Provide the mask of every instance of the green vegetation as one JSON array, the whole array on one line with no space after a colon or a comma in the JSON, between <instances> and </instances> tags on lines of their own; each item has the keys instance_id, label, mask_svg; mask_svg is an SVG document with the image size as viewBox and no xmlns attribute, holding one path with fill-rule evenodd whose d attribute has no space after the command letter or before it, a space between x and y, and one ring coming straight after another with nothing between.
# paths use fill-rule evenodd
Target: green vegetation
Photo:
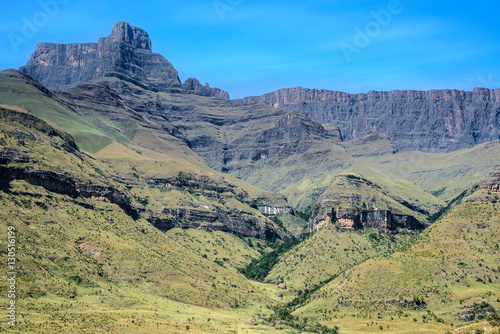
<instances>
[{"instance_id":1,"label":"green vegetation","mask_svg":"<svg viewBox=\"0 0 500 334\"><path fill-rule=\"evenodd\" d=\"M98 129L90 122L88 118L81 116L62 105L57 101L49 97L35 87L27 83L17 81L0 76L0 104L21 107L38 116L53 122L59 126L74 137L76 142L81 149L93 153L97 152L112 143L112 138L108 136Z\"/></svg>"},{"instance_id":2,"label":"green vegetation","mask_svg":"<svg viewBox=\"0 0 500 334\"><path fill-rule=\"evenodd\" d=\"M499 277L497 272L498 262L498 241L500 237L500 212L499 203L467 201L467 196L463 201L455 206L439 220L430 227L391 254L385 254L371 259L341 273L332 281L316 292L317 298L295 312L296 316L319 316L327 326L336 325L347 331L354 333L363 331L362 326L371 325L370 317L378 313L383 318L377 322L384 327L389 324L393 331L403 330L416 332L423 328L446 331L446 327L458 322L452 315L465 308L472 308L483 303L497 307ZM424 310L440 315L429 320L427 316L421 321ZM358 322L351 322L352 317L357 318ZM388 316L394 319L388 321ZM468 197L473 198L475 193Z\"/></svg>"},{"instance_id":3,"label":"green vegetation","mask_svg":"<svg viewBox=\"0 0 500 334\"><path fill-rule=\"evenodd\" d=\"M455 206L459 204L465 197L470 195L474 192L475 188L471 186L471 188L465 190L456 197L453 199L445 206L440 209L429 218L429 223L432 223L431 224L435 222L441 218L446 214Z\"/></svg>"},{"instance_id":4,"label":"green vegetation","mask_svg":"<svg viewBox=\"0 0 500 334\"><path fill-rule=\"evenodd\" d=\"M393 251L410 240L413 236L409 234L386 235L374 229L361 230L354 232L346 231L335 225L324 227L312 234L302 242L279 257L266 279L270 280L283 279L290 286L298 290L311 289L334 276L338 275L353 266L375 256Z\"/></svg>"},{"instance_id":5,"label":"green vegetation","mask_svg":"<svg viewBox=\"0 0 500 334\"><path fill-rule=\"evenodd\" d=\"M238 270L248 278L251 279L262 282L266 278L273 267L277 264L279 256L290 250L294 247L300 244L305 238L298 238L292 237L291 241L285 242L276 242L269 245L273 250L270 252L264 253L261 257L257 259L253 259L247 267L241 268Z\"/></svg>"},{"instance_id":6,"label":"green vegetation","mask_svg":"<svg viewBox=\"0 0 500 334\"><path fill-rule=\"evenodd\" d=\"M226 102L189 94L154 93L130 84L140 98L130 97L119 102L104 100L84 86L51 95L30 81L0 77L0 104L15 116L0 123L0 151L13 155L1 167L44 171L67 177L71 182L113 189L131 206L142 213L138 219L100 193L90 196L68 195L60 189L28 179L3 178L0 187L0 235L13 225L18 233L18 261L19 325L15 330L21 333L119 333L278 333L282 332L335 333L341 332L444 333L460 324L455 314L464 309L474 309L486 319L458 328L456 333L479 332L500 323L496 309L500 309L498 256L500 235L500 209L497 194L471 187L489 168L498 164L497 143L484 144L472 149L443 154L404 152L393 154L394 147L387 138L374 133L344 145L335 138L311 138L293 154L240 162L216 160L217 154L206 154L206 162L185 143L206 136L223 143L247 142L266 129L281 133L276 123L291 121L296 129L316 126L302 115L286 114L267 106L236 106ZM325 219L324 226L306 237L299 238L309 219L320 217L326 209L345 207L387 210L420 218L435 223L419 235L406 233L385 234L375 229L347 231ZM293 205L295 213L266 218L255 209L260 201L276 206ZM141 110L143 101L169 101L164 117L153 113L139 113L123 101ZM297 237L284 243L259 232L262 225L282 228ZM67 147L65 131L71 134L80 148L92 155ZM23 123L20 113L37 114L36 125ZM207 165L219 170L235 168L242 177L217 172ZM230 217L246 217L231 223L217 216L221 212ZM249 324L249 315L255 315L259 325ZM265 282L285 281L286 288ZM160 221L164 232L149 223ZM246 181L282 194L264 191ZM6 249L6 239L1 239L0 247ZM0 296L0 302L7 304L6 296ZM0 287L7 290L7 282L2 281Z\"/></svg>"}]
</instances>

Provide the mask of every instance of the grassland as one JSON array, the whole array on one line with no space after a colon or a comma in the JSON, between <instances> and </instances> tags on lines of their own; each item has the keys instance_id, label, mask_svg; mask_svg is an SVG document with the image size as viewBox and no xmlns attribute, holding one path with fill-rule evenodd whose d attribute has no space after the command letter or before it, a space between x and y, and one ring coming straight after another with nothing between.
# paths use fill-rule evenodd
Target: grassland
<instances>
[{"instance_id":1,"label":"grassland","mask_svg":"<svg viewBox=\"0 0 500 334\"><path fill-rule=\"evenodd\" d=\"M416 151L408 151L363 158L366 162L378 170L383 170L386 175L396 179L405 180L418 186L427 192L447 202L459 194L465 189L476 183L492 169L500 166L500 141L481 144L475 147L447 153L427 153Z\"/></svg>"},{"instance_id":2,"label":"grassland","mask_svg":"<svg viewBox=\"0 0 500 334\"><path fill-rule=\"evenodd\" d=\"M282 279L292 288L299 290L311 289L318 285L321 281L325 281L370 258L391 251L400 245L411 239L412 235L398 235L388 236L371 229L354 232L348 232L335 225L330 225L319 230L293 249L282 255L267 277L267 281Z\"/></svg>"},{"instance_id":3,"label":"grassland","mask_svg":"<svg viewBox=\"0 0 500 334\"><path fill-rule=\"evenodd\" d=\"M474 303L487 302L497 309L500 305L500 277L498 268L500 231L500 204L488 202L466 202L467 199L439 221L393 253L370 259L344 272L318 292L318 298L296 312L304 316L318 316L329 326L336 325L348 332L356 333L371 332L380 326L384 327L384 332L403 332L407 333L442 332L452 330L461 323L456 314L461 310L472 307ZM425 300L426 308L422 307L420 311L415 310L415 306L420 305Z\"/></svg>"},{"instance_id":4,"label":"grassland","mask_svg":"<svg viewBox=\"0 0 500 334\"><path fill-rule=\"evenodd\" d=\"M84 150L90 152L97 152L112 142L112 138L99 130L85 118L68 109L32 85L26 82L10 79L0 75L0 104L20 107L25 109L40 117L52 121L74 137L80 147Z\"/></svg>"}]
</instances>

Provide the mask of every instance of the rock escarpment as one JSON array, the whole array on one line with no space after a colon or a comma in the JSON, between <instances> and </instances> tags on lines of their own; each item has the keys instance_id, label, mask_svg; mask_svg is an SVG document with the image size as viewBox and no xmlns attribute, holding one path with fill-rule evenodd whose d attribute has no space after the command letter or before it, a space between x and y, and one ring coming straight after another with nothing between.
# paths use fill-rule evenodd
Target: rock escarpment
<instances>
[{"instance_id":1,"label":"rock escarpment","mask_svg":"<svg viewBox=\"0 0 500 334\"><path fill-rule=\"evenodd\" d=\"M477 145L481 143L500 139L500 89L490 89L476 88L472 91L448 90L413 91L414 90L385 92L371 91L366 94L350 94L342 92L295 87L280 90L260 96L247 97L238 102L248 104L262 102L274 107L301 113L320 123L332 123L338 126L345 140L350 140L371 131L376 130L390 137L400 150L416 149L431 152L446 152Z\"/></svg>"},{"instance_id":2,"label":"rock escarpment","mask_svg":"<svg viewBox=\"0 0 500 334\"><path fill-rule=\"evenodd\" d=\"M116 84L114 80L108 78L118 78L155 91L164 91L196 94L206 96L212 96L223 99L229 99L228 93L218 89L194 83L189 78L183 85L180 81L177 70L161 55L152 52L152 44L147 32L139 28L131 26L126 22L119 22L113 28L109 36L99 39L98 43L75 43L67 44L39 43L27 64L19 69L20 72L27 74L36 79L49 89L65 89L74 87L90 81L106 78L105 82L110 85Z\"/></svg>"},{"instance_id":3,"label":"rock escarpment","mask_svg":"<svg viewBox=\"0 0 500 334\"><path fill-rule=\"evenodd\" d=\"M159 213L145 212L144 216L159 229L168 230L175 227L186 228L201 228L209 230L218 230L246 237L254 237L267 240L275 238L288 240L289 238L284 231L276 227L266 219L249 210L226 207L221 204L232 199L247 204L250 208L257 209L260 205L270 206L287 200L283 197L270 199L262 197L255 199L250 198L246 192L240 190L228 182L222 182L216 183L207 176L198 176L188 173L181 172L177 177L173 178L152 179L148 180L150 186L165 192L174 190L187 192L195 196L203 196L214 199L214 203L218 201L219 205L203 205L192 203L181 203L177 206L165 207Z\"/></svg>"},{"instance_id":4,"label":"rock escarpment","mask_svg":"<svg viewBox=\"0 0 500 334\"><path fill-rule=\"evenodd\" d=\"M114 188L88 184L79 184L76 180L69 176L45 170L17 167L12 167L0 165L0 179L4 182L8 182L12 180L24 180L33 185L42 187L49 191L70 196L75 198L79 197L105 201L116 204L130 216L135 219L139 218L138 213L124 194Z\"/></svg>"},{"instance_id":5,"label":"rock escarpment","mask_svg":"<svg viewBox=\"0 0 500 334\"><path fill-rule=\"evenodd\" d=\"M206 119L205 122L221 122L213 125L223 125L227 124L238 130L246 125L255 127L254 132L242 131L237 139L223 143L210 136L204 135L190 138L191 148L205 160L213 168L226 172L239 173L243 175L254 170L256 164L272 163L278 166L280 162L292 156L305 154L312 147L324 142L325 146L340 143L340 133L334 130L328 131L318 123L298 113L286 112L280 112L275 115L266 114L252 125L249 121L234 120L228 117L225 122L218 119Z\"/></svg>"},{"instance_id":6,"label":"rock escarpment","mask_svg":"<svg viewBox=\"0 0 500 334\"><path fill-rule=\"evenodd\" d=\"M315 212L308 222L307 232L311 232L328 225L336 224L344 229L352 231L369 228L378 229L387 234L393 233L402 230L414 231L424 229L428 224L418 217L419 212L396 196L391 196L381 187L358 175L352 174L339 174L333 181L331 185L318 199L313 210Z\"/></svg>"},{"instance_id":7,"label":"rock escarpment","mask_svg":"<svg viewBox=\"0 0 500 334\"><path fill-rule=\"evenodd\" d=\"M374 228L382 231L387 234L393 233L400 229L416 231L424 229L427 225L418 220L414 217L410 215L396 214L389 210L366 210L355 208L348 208L341 207L337 208L332 208L326 211L326 214L323 220L310 224L309 232L320 228L328 224L337 223L341 228L352 231L369 228Z\"/></svg>"},{"instance_id":8,"label":"rock escarpment","mask_svg":"<svg viewBox=\"0 0 500 334\"><path fill-rule=\"evenodd\" d=\"M492 193L500 193L500 169L490 171L478 184L478 189L483 189Z\"/></svg>"}]
</instances>

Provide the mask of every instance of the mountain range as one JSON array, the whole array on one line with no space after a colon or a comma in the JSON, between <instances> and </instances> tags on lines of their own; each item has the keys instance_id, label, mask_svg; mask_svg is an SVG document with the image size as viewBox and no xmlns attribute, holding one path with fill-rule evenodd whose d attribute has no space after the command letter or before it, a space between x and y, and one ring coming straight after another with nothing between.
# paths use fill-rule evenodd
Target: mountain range
<instances>
[{"instance_id":1,"label":"mountain range","mask_svg":"<svg viewBox=\"0 0 500 334\"><path fill-rule=\"evenodd\" d=\"M20 332L93 332L181 333L244 333L298 331L312 333L349 333L374 332L443 333L447 331L498 330L499 284L499 242L500 90L477 88L472 92L452 90L376 92L353 94L297 87L231 101L227 92L190 78L181 83L178 72L168 60L153 51L148 32L119 21L108 36L95 43L75 44L40 43L24 67L0 71L0 196L3 233L12 225L18 233L17 328Z\"/></svg>"}]
</instances>

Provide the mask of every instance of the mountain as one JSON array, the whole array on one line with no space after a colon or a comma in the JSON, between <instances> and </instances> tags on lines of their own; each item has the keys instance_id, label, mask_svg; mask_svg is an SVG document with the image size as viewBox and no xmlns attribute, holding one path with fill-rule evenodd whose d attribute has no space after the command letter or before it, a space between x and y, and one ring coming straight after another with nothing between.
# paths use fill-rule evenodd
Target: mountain
<instances>
[{"instance_id":1,"label":"mountain","mask_svg":"<svg viewBox=\"0 0 500 334\"><path fill-rule=\"evenodd\" d=\"M131 143L125 131L117 131L118 125L110 134L119 132L121 136L109 137L94 126L90 117L86 119L84 114L79 115L64 106L64 99L53 93L46 94L47 89L19 72L3 71L0 75L0 83L5 87L9 87L9 93L1 102L26 108L33 112L15 113L8 105L1 109L7 119L16 119L25 114L31 124L37 119L35 115L45 117L74 134L77 140L72 139L74 149L81 142L87 145L87 141L103 138L104 143L95 157L104 162L117 173L114 179L137 190L135 197L144 203L135 209L144 218L163 230L175 227L202 226L260 238L288 238L285 232L276 226L258 211L258 205L273 207L277 205L286 206L286 199L282 196L262 191L243 181L229 176L225 177L212 170L181 141L166 135L168 141L149 135L147 123L136 124L134 131L139 141L146 140L149 145L139 146L120 144L117 140ZM113 119L117 123L130 128L131 124L126 122L124 113L120 119ZM76 193L78 185L74 186L65 193ZM161 147L155 151L154 145ZM170 195L177 200L172 201ZM197 197L191 199L192 194ZM111 124L107 123L108 129Z\"/></svg>"},{"instance_id":2,"label":"mountain","mask_svg":"<svg viewBox=\"0 0 500 334\"><path fill-rule=\"evenodd\" d=\"M390 192L358 175L350 173L337 175L330 185L316 201L313 212L318 212L312 216L308 225L308 232L320 229L328 225L335 224L345 229L354 231L371 228L376 228L388 234L395 233L398 229L413 230L421 230L428 226L421 217L416 218L415 211L419 208L413 208L398 197L391 197Z\"/></svg>"},{"instance_id":3,"label":"mountain","mask_svg":"<svg viewBox=\"0 0 500 334\"><path fill-rule=\"evenodd\" d=\"M349 140L356 138L370 131L377 131L388 136L400 150L419 150L427 152L447 152L470 147L486 142L500 140L500 89L475 88L472 92L455 90L403 91L393 91L387 92L371 91L366 94L351 94L335 91L312 89L293 87L258 96L247 97L238 101L243 104L254 104L260 102L282 109L301 113L320 123L332 123L338 127L344 139Z\"/></svg>"},{"instance_id":4,"label":"mountain","mask_svg":"<svg viewBox=\"0 0 500 334\"><path fill-rule=\"evenodd\" d=\"M176 81L177 72L162 56L151 53L147 35L143 30L131 27L126 23L121 22L115 25L110 36L101 39L95 48L97 52L91 62L83 62L77 71L93 74L71 82L71 87L63 90L53 90L53 94L60 104L80 115L95 128L105 135L101 145L92 150L96 153L113 139L124 145L134 144L161 153L167 152L177 155L180 148L186 155L203 159L209 167L221 172L238 175L248 182L265 190L282 193L287 196L289 205L305 211L326 188L333 176L359 163L346 151L356 146L361 147L361 143L344 147L339 129L333 125L322 125L296 112L289 112L263 105L242 105L237 101L228 101L220 97L220 90L201 86L196 79L188 79L183 85ZM65 77L74 78L72 58L63 52L73 45L52 45L48 53L37 48L26 66L20 68L20 72L25 72L51 87L67 87ZM399 194L415 207L426 205L422 210L435 211L442 203L437 199L428 205L432 200L419 189ZM95 145L95 140L72 132L77 141L82 137L85 146ZM62 74L57 82L50 81L51 71ZM53 54L54 61L47 65L43 59L45 54ZM413 188L413 185L405 184L405 188Z\"/></svg>"},{"instance_id":5,"label":"mountain","mask_svg":"<svg viewBox=\"0 0 500 334\"><path fill-rule=\"evenodd\" d=\"M476 312L494 325L498 305L497 226L499 140L455 151L434 153L405 149L392 134L370 126L351 135L344 130L376 119L359 114L343 123L309 117L299 110L288 110L289 102L279 109L255 99L229 100L228 94L192 78L180 83L176 69L163 56L153 53L151 40L144 30L119 21L109 35L94 43L61 45L40 43L24 68L0 71L0 215L5 236L12 225L16 232L18 305L18 332L34 332L235 333L279 333L285 331L336 334L340 332L442 332ZM397 133L423 147L427 141L441 145L448 143L437 125L419 139L401 125L407 112L400 110L380 124L398 125ZM435 115L437 123L442 123L438 109L450 101L437 93ZM464 118L461 128L481 126L481 118L470 126ZM478 138L488 138L484 128ZM401 109L412 108L401 101ZM6 237L0 243L7 250ZM482 320L477 326L491 326ZM7 280L0 287L8 289Z\"/></svg>"},{"instance_id":6,"label":"mountain","mask_svg":"<svg viewBox=\"0 0 500 334\"><path fill-rule=\"evenodd\" d=\"M74 87L90 81L108 76L125 79L138 85L159 91L176 91L184 89L194 94L213 96L224 99L229 99L227 92L201 85L197 80L191 78L186 80L184 84L180 83L177 70L162 56L152 52L152 44L147 32L122 21L114 25L110 35L104 38L99 39L98 43L75 43L67 44L39 43L27 64L19 69L20 72L27 74L41 82L44 86L50 89L64 89Z\"/></svg>"},{"instance_id":7,"label":"mountain","mask_svg":"<svg viewBox=\"0 0 500 334\"><path fill-rule=\"evenodd\" d=\"M207 204L214 192L207 188L198 195L190 195L188 185L167 190L150 187L140 178L135 177L135 183L122 173L118 174L108 165L80 151L70 136L54 124L17 107L1 106L0 111L0 216L3 222L1 232L11 236L11 252L15 252L15 267L18 274L12 286L4 279L0 285L4 289L15 287L17 314L15 333L44 333L59 330L66 333L78 333L102 331L119 332L126 331L165 332L174 333L181 323L185 331L187 325L196 330L207 326L207 319L213 319L209 327L224 328L243 324L237 320L250 310L255 312L254 306L273 302L273 298L262 288L253 284L235 270L231 263L245 264L260 255L259 250L266 247L264 242L257 238L241 238L215 228L193 230L211 252L208 256L186 247L178 239L179 229L172 229L171 234L163 232L148 221L148 211L159 209L173 199L169 192L182 201L194 197ZM264 223L266 219L240 203L237 211L227 214L234 218L243 211ZM229 207L237 202L224 193L222 198L226 198ZM191 310L196 314L197 320L186 318ZM158 162L147 157L145 152L143 158L153 165ZM1 246L7 249L7 239L1 241ZM195 211L189 223L196 223ZM248 220L242 225L252 230ZM209 209L197 209L208 213ZM179 309L183 315L179 318Z\"/></svg>"}]
</instances>

